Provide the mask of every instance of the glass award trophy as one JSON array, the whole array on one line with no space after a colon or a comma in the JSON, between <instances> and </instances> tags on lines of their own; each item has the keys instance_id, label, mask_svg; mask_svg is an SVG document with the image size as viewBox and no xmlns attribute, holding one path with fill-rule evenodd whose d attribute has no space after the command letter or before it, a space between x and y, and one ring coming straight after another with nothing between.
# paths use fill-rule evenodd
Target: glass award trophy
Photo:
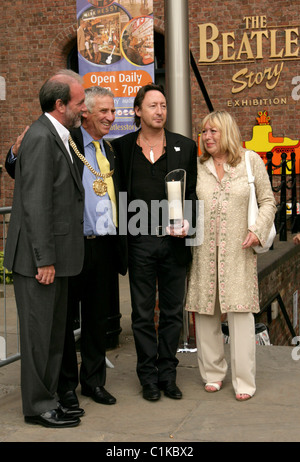
<instances>
[{"instance_id":1,"label":"glass award trophy","mask_svg":"<svg viewBox=\"0 0 300 462\"><path fill-rule=\"evenodd\" d=\"M170 230L179 230L183 227L184 219L184 203L186 183L186 171L182 169L178 169L170 172L166 175L165 179L166 191L168 203L168 216L169 226Z\"/></svg>"}]
</instances>

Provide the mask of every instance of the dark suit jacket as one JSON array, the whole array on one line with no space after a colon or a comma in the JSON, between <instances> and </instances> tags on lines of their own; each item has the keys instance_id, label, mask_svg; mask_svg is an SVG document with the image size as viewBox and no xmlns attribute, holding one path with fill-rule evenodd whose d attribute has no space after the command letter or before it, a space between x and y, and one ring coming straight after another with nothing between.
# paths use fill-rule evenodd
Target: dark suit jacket
<instances>
[{"instance_id":1,"label":"dark suit jacket","mask_svg":"<svg viewBox=\"0 0 300 462\"><path fill-rule=\"evenodd\" d=\"M11 154L11 147L6 157L5 164L5 168L9 175L14 179L15 177L15 161L13 162L9 162L9 161Z\"/></svg>"},{"instance_id":2,"label":"dark suit jacket","mask_svg":"<svg viewBox=\"0 0 300 462\"><path fill-rule=\"evenodd\" d=\"M55 264L56 277L72 276L81 272L84 253L83 229L84 191L78 169L72 161L62 141L50 120L43 114L38 120L31 125L22 142L15 165L15 183L13 204L5 251L4 267L26 276L35 276L37 267Z\"/></svg>"},{"instance_id":3,"label":"dark suit jacket","mask_svg":"<svg viewBox=\"0 0 300 462\"><path fill-rule=\"evenodd\" d=\"M120 167L119 160L114 150L112 149L111 144L104 140L103 141L106 154L107 158L110 163L110 168L114 170L113 179L117 204L117 210L119 210L119 194L121 187ZM117 244L117 257L116 266L117 270L120 274L125 275L127 271L127 243L126 236L122 236L118 235ZM80 128L71 130L71 135L81 154L84 155L83 136ZM78 167L81 177L82 177L84 165L82 161L78 157L74 152L73 156Z\"/></svg>"},{"instance_id":4,"label":"dark suit jacket","mask_svg":"<svg viewBox=\"0 0 300 462\"><path fill-rule=\"evenodd\" d=\"M166 130L167 173L176 169L184 169L186 172L186 192L185 199L193 202L193 225L195 222L196 196L197 164L197 150L196 143L192 140L184 136ZM136 142L139 131L115 139L112 143L120 159L121 165L121 171L125 179L125 186L128 196L128 200L130 203L131 197L132 167ZM178 263L183 264L187 264L191 259L191 248L185 245L185 239L180 239L172 238L172 243Z\"/></svg>"}]
</instances>

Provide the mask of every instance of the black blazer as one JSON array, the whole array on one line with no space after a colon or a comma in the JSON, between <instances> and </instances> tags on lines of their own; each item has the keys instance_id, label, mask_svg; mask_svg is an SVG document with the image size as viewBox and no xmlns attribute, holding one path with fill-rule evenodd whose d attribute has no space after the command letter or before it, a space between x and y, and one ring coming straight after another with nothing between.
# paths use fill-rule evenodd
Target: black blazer
<instances>
[{"instance_id":1,"label":"black blazer","mask_svg":"<svg viewBox=\"0 0 300 462\"><path fill-rule=\"evenodd\" d=\"M120 216L119 209L119 193L121 189L121 185L120 170L119 160L111 144L104 140L103 141L106 154L107 158L110 163L110 168L114 170L113 179L117 203L118 216ZM117 259L116 266L117 270L121 275L125 275L127 271L127 241L126 236L118 234L117 245ZM81 154L84 155L83 136L80 128L70 131L72 138L77 146ZM84 166L84 164L72 150L75 161L81 176L82 177Z\"/></svg>"},{"instance_id":2,"label":"black blazer","mask_svg":"<svg viewBox=\"0 0 300 462\"><path fill-rule=\"evenodd\" d=\"M182 135L165 130L166 138L167 168L167 172L177 169L184 169L186 172L186 192L185 199L193 202L193 226L195 223L196 197L197 165L197 147L194 141ZM122 176L124 176L124 186L128 196L128 200L130 203L131 197L132 167L136 142L139 132L137 131L111 141L114 147L120 160ZM179 264L188 264L191 260L191 248L185 245L185 239L181 239L171 238L172 245L176 257Z\"/></svg>"},{"instance_id":3,"label":"black blazer","mask_svg":"<svg viewBox=\"0 0 300 462\"><path fill-rule=\"evenodd\" d=\"M14 198L5 251L4 266L24 276L35 277L37 267L55 264L55 277L65 277L79 274L82 268L84 252L83 229L84 191L79 173L56 130L48 118L43 114L37 121L33 123L23 139L14 168L15 177Z\"/></svg>"},{"instance_id":4,"label":"black blazer","mask_svg":"<svg viewBox=\"0 0 300 462\"><path fill-rule=\"evenodd\" d=\"M16 157L13 162L9 162L9 161L11 154L11 147L7 154L5 162L5 168L8 174L14 179L15 177L15 167Z\"/></svg>"}]
</instances>

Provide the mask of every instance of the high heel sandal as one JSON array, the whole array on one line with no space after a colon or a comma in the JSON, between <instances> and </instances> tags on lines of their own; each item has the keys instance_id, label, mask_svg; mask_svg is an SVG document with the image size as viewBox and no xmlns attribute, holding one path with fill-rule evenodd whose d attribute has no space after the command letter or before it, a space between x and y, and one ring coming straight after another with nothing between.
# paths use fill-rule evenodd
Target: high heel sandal
<instances>
[{"instance_id":1,"label":"high heel sandal","mask_svg":"<svg viewBox=\"0 0 300 462\"><path fill-rule=\"evenodd\" d=\"M250 399L251 397L252 399L252 396L248 394L242 393L240 394L236 394L236 400L241 401L245 401Z\"/></svg>"},{"instance_id":2,"label":"high heel sandal","mask_svg":"<svg viewBox=\"0 0 300 462\"><path fill-rule=\"evenodd\" d=\"M222 387L222 382L209 382L205 384L205 391L212 393L219 391Z\"/></svg>"}]
</instances>

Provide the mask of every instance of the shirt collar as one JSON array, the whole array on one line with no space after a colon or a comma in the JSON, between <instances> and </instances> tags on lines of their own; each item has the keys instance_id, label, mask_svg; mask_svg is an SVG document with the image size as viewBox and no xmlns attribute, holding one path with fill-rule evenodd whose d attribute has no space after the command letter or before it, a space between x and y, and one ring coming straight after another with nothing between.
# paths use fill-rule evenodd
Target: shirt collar
<instances>
[{"instance_id":1,"label":"shirt collar","mask_svg":"<svg viewBox=\"0 0 300 462\"><path fill-rule=\"evenodd\" d=\"M82 136L83 134L83 140L84 148L85 148L90 145L93 141L98 141L100 142L100 146L103 151L103 142L102 138L98 140L94 140L94 139L81 125Z\"/></svg>"},{"instance_id":2,"label":"shirt collar","mask_svg":"<svg viewBox=\"0 0 300 462\"><path fill-rule=\"evenodd\" d=\"M53 125L62 141L70 157L72 163L73 163L73 159L69 146L69 137L70 133L68 129L64 126L55 118L49 113L46 112L45 114Z\"/></svg>"},{"instance_id":3,"label":"shirt collar","mask_svg":"<svg viewBox=\"0 0 300 462\"><path fill-rule=\"evenodd\" d=\"M64 143L68 142L70 131L65 127L55 118L49 113L45 113L46 117L47 116L54 126L58 133Z\"/></svg>"}]
</instances>

